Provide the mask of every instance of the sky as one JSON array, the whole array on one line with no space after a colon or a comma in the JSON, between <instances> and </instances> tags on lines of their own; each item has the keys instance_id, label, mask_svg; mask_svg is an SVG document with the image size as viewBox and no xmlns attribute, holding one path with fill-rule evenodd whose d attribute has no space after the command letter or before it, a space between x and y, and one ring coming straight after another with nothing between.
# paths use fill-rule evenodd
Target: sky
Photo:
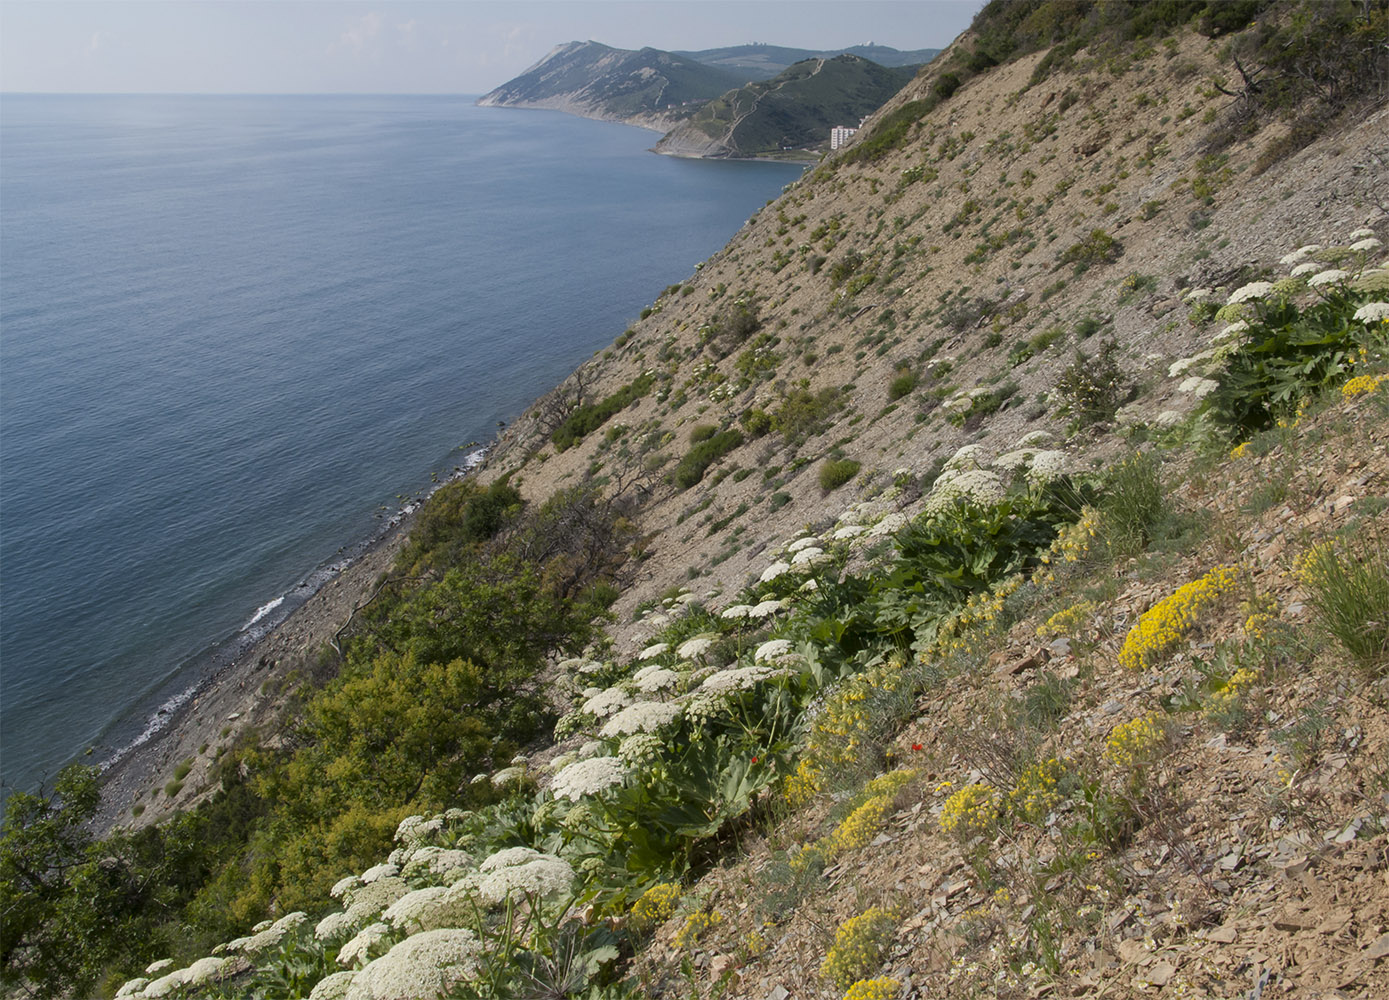
<instances>
[{"instance_id":1,"label":"sky","mask_svg":"<svg viewBox=\"0 0 1389 1000\"><path fill-rule=\"evenodd\" d=\"M0 91L51 93L421 93L482 94L519 74L559 43L590 39L621 48L702 49L759 42L809 49L836 49L872 41L899 49L942 48L967 27L984 0L476 0L0 0Z\"/></svg>"}]
</instances>

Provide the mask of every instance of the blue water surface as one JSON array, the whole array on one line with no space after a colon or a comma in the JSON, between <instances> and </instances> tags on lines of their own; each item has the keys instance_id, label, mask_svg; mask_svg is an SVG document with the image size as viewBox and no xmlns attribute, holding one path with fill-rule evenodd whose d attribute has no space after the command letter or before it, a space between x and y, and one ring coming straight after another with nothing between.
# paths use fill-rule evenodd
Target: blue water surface
<instances>
[{"instance_id":1,"label":"blue water surface","mask_svg":"<svg viewBox=\"0 0 1389 1000\"><path fill-rule=\"evenodd\" d=\"M0 96L0 766L8 786L28 789L90 745L105 755L142 730L154 708L207 673L210 649L233 638L268 604L342 558L344 547L373 533L385 508L461 463L467 441L483 440L620 331L645 304L727 241L749 215L800 173L794 165L673 160L647 153L655 133L546 112L475 108L467 97L116 97Z\"/></svg>"}]
</instances>

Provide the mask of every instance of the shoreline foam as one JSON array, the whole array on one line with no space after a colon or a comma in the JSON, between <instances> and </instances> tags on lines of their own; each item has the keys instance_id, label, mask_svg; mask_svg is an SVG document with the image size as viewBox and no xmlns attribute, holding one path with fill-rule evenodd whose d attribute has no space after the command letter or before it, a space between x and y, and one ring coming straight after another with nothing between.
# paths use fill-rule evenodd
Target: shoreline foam
<instances>
[{"instance_id":1,"label":"shoreline foam","mask_svg":"<svg viewBox=\"0 0 1389 1000\"><path fill-rule=\"evenodd\" d=\"M377 579L388 571L407 536L415 514L437 489L474 471L485 462L486 448L469 453L458 470L401 507L373 536L351 547L352 553L315 569L291 590L266 603L233 635L231 651L218 642L205 655L215 661L200 668L207 674L158 704L148 716L136 737L110 752L101 763L101 805L92 825L102 836L117 828L149 825L195 805L207 794L218 751L231 746L248 730L273 721L287 698L290 674L301 673L306 684L323 648L376 589ZM169 797L161 789L179 762L194 761L185 781L191 795ZM145 806L138 818L131 813L137 803ZM289 604L283 615L273 614ZM216 663L219 651L226 661ZM305 590L304 600L294 601Z\"/></svg>"}]
</instances>

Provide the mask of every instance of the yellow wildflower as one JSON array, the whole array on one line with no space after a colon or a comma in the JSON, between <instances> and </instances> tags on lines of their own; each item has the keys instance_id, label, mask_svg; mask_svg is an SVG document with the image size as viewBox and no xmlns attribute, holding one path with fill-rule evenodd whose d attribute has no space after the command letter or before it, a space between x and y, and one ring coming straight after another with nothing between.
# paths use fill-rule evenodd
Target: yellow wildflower
<instances>
[{"instance_id":1,"label":"yellow wildflower","mask_svg":"<svg viewBox=\"0 0 1389 1000\"><path fill-rule=\"evenodd\" d=\"M1235 567L1221 566L1213 569L1202 577L1183 586L1143 614L1127 636L1119 655L1119 663L1128 669L1139 670L1155 666L1198 623L1205 612L1238 582L1239 572Z\"/></svg>"},{"instance_id":2,"label":"yellow wildflower","mask_svg":"<svg viewBox=\"0 0 1389 1000\"><path fill-rule=\"evenodd\" d=\"M684 949L693 947L704 932L723 923L723 915L717 910L705 911L701 910L690 915L675 936L673 943L677 949Z\"/></svg>"},{"instance_id":3,"label":"yellow wildflower","mask_svg":"<svg viewBox=\"0 0 1389 1000\"><path fill-rule=\"evenodd\" d=\"M941 826L944 831L965 838L983 833L989 829L997 818L1001 804L1001 798L996 789L984 782L968 785L951 795L944 804L940 819Z\"/></svg>"},{"instance_id":4,"label":"yellow wildflower","mask_svg":"<svg viewBox=\"0 0 1389 1000\"><path fill-rule=\"evenodd\" d=\"M887 977L880 978L859 980L852 985L845 994L843 1000L892 1000L899 994L900 984L897 980Z\"/></svg>"},{"instance_id":5,"label":"yellow wildflower","mask_svg":"<svg viewBox=\"0 0 1389 1000\"><path fill-rule=\"evenodd\" d=\"M1063 801L1058 787L1068 772L1065 763L1053 758L1035 764L1027 768L1020 774L1008 800L1010 808L1022 819L1029 822L1038 822Z\"/></svg>"},{"instance_id":6,"label":"yellow wildflower","mask_svg":"<svg viewBox=\"0 0 1389 1000\"><path fill-rule=\"evenodd\" d=\"M883 951L894 929L895 917L890 911L876 907L846 921L837 930L834 941L821 967L822 974L840 988L848 989L880 964Z\"/></svg>"},{"instance_id":7,"label":"yellow wildflower","mask_svg":"<svg viewBox=\"0 0 1389 1000\"><path fill-rule=\"evenodd\" d=\"M1120 770L1135 770L1140 769L1157 757L1166 742L1167 736L1162 714L1154 712L1115 727L1108 738L1105 755Z\"/></svg>"},{"instance_id":8,"label":"yellow wildflower","mask_svg":"<svg viewBox=\"0 0 1389 1000\"><path fill-rule=\"evenodd\" d=\"M630 915L631 922L638 927L651 927L664 922L672 916L681 896L680 886L675 883L660 883L649 888L636 902L631 908Z\"/></svg>"},{"instance_id":9,"label":"yellow wildflower","mask_svg":"<svg viewBox=\"0 0 1389 1000\"><path fill-rule=\"evenodd\" d=\"M1377 393L1381 384L1389 380L1389 376L1382 375L1380 376L1362 375L1350 379L1342 385L1341 391L1344 398L1350 399L1358 395Z\"/></svg>"}]
</instances>

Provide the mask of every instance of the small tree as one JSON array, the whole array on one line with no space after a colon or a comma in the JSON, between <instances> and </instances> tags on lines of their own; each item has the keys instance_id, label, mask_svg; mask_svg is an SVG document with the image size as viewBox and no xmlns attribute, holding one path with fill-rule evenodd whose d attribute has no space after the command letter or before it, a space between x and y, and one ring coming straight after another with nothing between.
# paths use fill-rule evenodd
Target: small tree
<instances>
[{"instance_id":1,"label":"small tree","mask_svg":"<svg viewBox=\"0 0 1389 1000\"><path fill-rule=\"evenodd\" d=\"M1060 373L1052 394L1059 404L1058 412L1063 416L1071 417L1082 427L1111 420L1129 392L1130 385L1117 361L1118 343L1110 339L1103 342L1097 354L1092 357L1077 348L1074 361Z\"/></svg>"}]
</instances>

